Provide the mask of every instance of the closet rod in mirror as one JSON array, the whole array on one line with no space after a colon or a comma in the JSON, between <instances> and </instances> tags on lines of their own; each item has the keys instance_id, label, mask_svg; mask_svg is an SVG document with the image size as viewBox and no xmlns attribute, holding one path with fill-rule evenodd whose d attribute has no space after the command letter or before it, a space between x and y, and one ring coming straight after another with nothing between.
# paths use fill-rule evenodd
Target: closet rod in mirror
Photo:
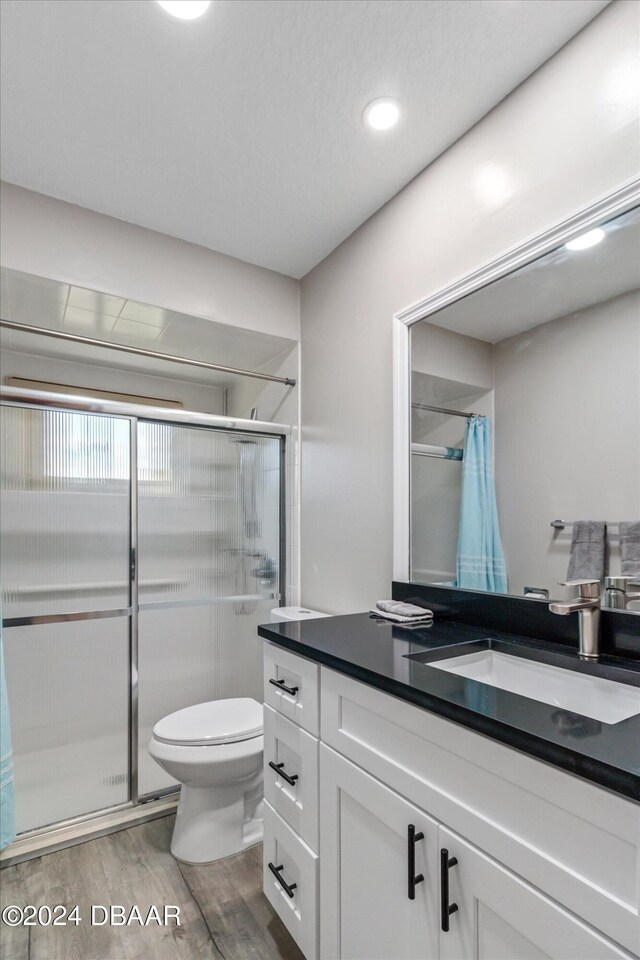
<instances>
[{"instance_id":1,"label":"closet rod in mirror","mask_svg":"<svg viewBox=\"0 0 640 960\"><path fill-rule=\"evenodd\" d=\"M448 415L462 417L466 419L472 417L481 416L480 414L469 412L463 412L441 407L423 404L416 402L411 403L412 408Z\"/></svg>"}]
</instances>

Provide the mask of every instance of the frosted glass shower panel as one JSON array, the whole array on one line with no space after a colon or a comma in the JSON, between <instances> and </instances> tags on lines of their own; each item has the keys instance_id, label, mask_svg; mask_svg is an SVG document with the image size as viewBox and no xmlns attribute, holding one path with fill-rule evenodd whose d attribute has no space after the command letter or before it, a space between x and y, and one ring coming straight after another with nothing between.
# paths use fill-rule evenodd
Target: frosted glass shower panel
<instances>
[{"instance_id":1,"label":"frosted glass shower panel","mask_svg":"<svg viewBox=\"0 0 640 960\"><path fill-rule=\"evenodd\" d=\"M128 607L129 601L130 434L130 421L126 419L56 410L1 406L2 461L1 514L3 604L5 618L84 612Z\"/></svg>"},{"instance_id":2,"label":"frosted glass shower panel","mask_svg":"<svg viewBox=\"0 0 640 960\"><path fill-rule=\"evenodd\" d=\"M14 756L17 830L23 832L128 801L128 718L129 622L126 616L110 618L5 628L3 637Z\"/></svg>"},{"instance_id":3,"label":"frosted glass shower panel","mask_svg":"<svg viewBox=\"0 0 640 960\"><path fill-rule=\"evenodd\" d=\"M245 696L262 699L261 643L255 632L258 624L268 621L270 609L278 603L280 568L280 439L271 437L251 436L200 428L140 423L138 473L139 598L138 687L139 736L138 769L140 796L170 787L174 782L148 757L147 744L155 723L170 712L207 700ZM146 459L145 449L155 451L154 458Z\"/></svg>"},{"instance_id":4,"label":"frosted glass shower panel","mask_svg":"<svg viewBox=\"0 0 640 960\"><path fill-rule=\"evenodd\" d=\"M138 429L138 482L139 602L211 601L233 597L251 597L256 600L274 596L278 590L279 564L280 493L279 438L246 436L225 431L140 421Z\"/></svg>"}]
</instances>

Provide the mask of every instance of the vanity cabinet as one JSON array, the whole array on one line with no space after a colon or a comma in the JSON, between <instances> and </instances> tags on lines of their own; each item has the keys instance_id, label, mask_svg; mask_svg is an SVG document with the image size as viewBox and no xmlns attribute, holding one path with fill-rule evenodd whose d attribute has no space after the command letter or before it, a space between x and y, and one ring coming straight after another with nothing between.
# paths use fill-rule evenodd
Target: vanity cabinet
<instances>
[{"instance_id":1,"label":"vanity cabinet","mask_svg":"<svg viewBox=\"0 0 640 960\"><path fill-rule=\"evenodd\" d=\"M302 771L317 758L320 775L308 777L306 799L300 791L299 813L292 811L293 793L276 813L272 785L265 790L269 808L265 823L265 857L272 856L274 833L284 836L300 862L313 863L306 875L291 862L288 873L301 878L286 906L295 913L305 885L306 915L313 929L298 921L287 924L309 960L430 960L437 957L465 960L532 960L539 957L581 960L637 957L640 952L639 893L640 879L640 808L634 803L357 680L285 651L290 674L305 677L320 735L301 737L289 729L293 708L289 703L280 721L267 711L265 746L265 783L273 773L267 752L273 730L289 740L286 764ZM285 900L265 860L265 892L275 906ZM273 670L278 646L266 643L265 667ZM447 903L457 908L448 916ZM317 824L310 824L317 809Z\"/></svg>"},{"instance_id":2,"label":"vanity cabinet","mask_svg":"<svg viewBox=\"0 0 640 960\"><path fill-rule=\"evenodd\" d=\"M321 920L322 957L355 960L412 960L438 957L437 892L438 823L399 795L326 746L320 745L322 827Z\"/></svg>"},{"instance_id":3,"label":"vanity cabinet","mask_svg":"<svg viewBox=\"0 0 640 960\"><path fill-rule=\"evenodd\" d=\"M629 956L523 880L328 747L320 745L323 823L321 890L321 931L322 957L349 960L527 960L553 956L565 960L605 960Z\"/></svg>"}]
</instances>

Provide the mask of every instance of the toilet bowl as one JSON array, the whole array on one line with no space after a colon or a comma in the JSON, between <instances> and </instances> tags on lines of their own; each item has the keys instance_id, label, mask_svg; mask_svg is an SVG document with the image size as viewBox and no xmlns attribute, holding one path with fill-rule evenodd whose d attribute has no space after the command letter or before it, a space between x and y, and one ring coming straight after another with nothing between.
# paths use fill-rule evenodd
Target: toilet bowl
<instances>
[{"instance_id":1,"label":"toilet bowl","mask_svg":"<svg viewBox=\"0 0 640 960\"><path fill-rule=\"evenodd\" d=\"M263 840L261 812L263 784L263 707L250 697L200 703L172 713L155 724L148 748L150 754L167 773L182 784L171 848L176 859L190 863L205 863L231 856Z\"/></svg>"}]
</instances>

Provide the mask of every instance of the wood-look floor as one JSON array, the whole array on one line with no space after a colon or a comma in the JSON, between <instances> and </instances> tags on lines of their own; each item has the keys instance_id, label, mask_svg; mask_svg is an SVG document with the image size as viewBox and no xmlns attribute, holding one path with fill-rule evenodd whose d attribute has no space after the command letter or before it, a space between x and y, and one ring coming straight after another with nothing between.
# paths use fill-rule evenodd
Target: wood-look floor
<instances>
[{"instance_id":1,"label":"wood-look floor","mask_svg":"<svg viewBox=\"0 0 640 960\"><path fill-rule=\"evenodd\" d=\"M304 960L302 954L262 893L261 845L230 859L207 865L195 866L177 863L168 850L175 817L169 816L7 868L0 872L0 905L79 905L80 925L55 926L9 927L0 921L0 954L3 960L202 960ZM137 906L145 916L150 906L179 905L181 925L157 926L90 926L91 904Z\"/></svg>"}]
</instances>

